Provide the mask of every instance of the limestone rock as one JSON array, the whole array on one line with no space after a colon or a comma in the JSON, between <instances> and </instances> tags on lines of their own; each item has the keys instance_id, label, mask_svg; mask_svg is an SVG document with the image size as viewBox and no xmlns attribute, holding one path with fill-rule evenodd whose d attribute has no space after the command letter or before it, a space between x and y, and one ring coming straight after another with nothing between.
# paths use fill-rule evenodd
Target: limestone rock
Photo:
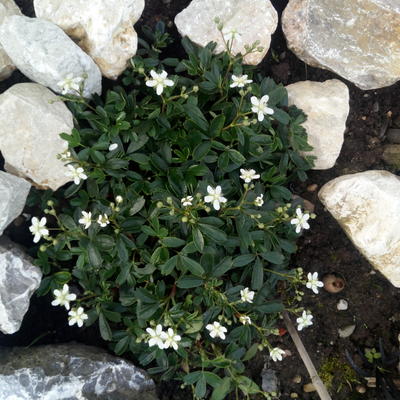
<instances>
[{"instance_id":1,"label":"limestone rock","mask_svg":"<svg viewBox=\"0 0 400 400\"><path fill-rule=\"evenodd\" d=\"M271 39L271 34L275 31L278 21L278 15L269 0L248 0L244 2L241 0L192 0L188 7L176 16L175 23L180 34L187 37L198 45L204 46L211 41L217 42L216 52L221 52L225 50L225 45L220 31L218 31L216 23L214 21L215 17L219 17L224 26L227 31L236 30L238 33L234 40L232 50L234 54L245 53L244 45L251 45L259 39L260 45L264 48L262 52L252 53L245 57L244 63L254 65L260 63L268 51Z\"/></svg>"},{"instance_id":2,"label":"limestone rock","mask_svg":"<svg viewBox=\"0 0 400 400\"><path fill-rule=\"evenodd\" d=\"M62 91L58 84L72 74L73 77L85 77L84 97L89 97L94 93L101 94L101 74L99 69L90 57L85 53L64 33L62 29L50 22L36 18L14 15L5 17L0 27L0 43L19 70L30 79L50 88L57 93Z\"/></svg>"},{"instance_id":3,"label":"limestone rock","mask_svg":"<svg viewBox=\"0 0 400 400\"><path fill-rule=\"evenodd\" d=\"M12 334L18 331L21 325L23 318L29 307L30 298L34 292L40 285L42 275L40 269L33 265L29 257L25 255L23 251L4 237L0 237L0 331L6 334ZM1 393L0 388L0 398L2 398Z\"/></svg>"},{"instance_id":4,"label":"limestone rock","mask_svg":"<svg viewBox=\"0 0 400 400\"><path fill-rule=\"evenodd\" d=\"M64 103L57 100L57 96L48 89L36 83L22 83L14 85L0 95L0 150L5 160L5 169L13 174L27 179L39 188L55 190L72 179L65 175L67 169L61 161L56 158L57 154L61 153L67 149L67 142L60 138L59 134L63 132L70 133L73 127L73 116Z\"/></svg>"},{"instance_id":5,"label":"limestone rock","mask_svg":"<svg viewBox=\"0 0 400 400\"><path fill-rule=\"evenodd\" d=\"M7 173L0 171L0 236L6 227L16 218L22 213L31 185L25 180Z\"/></svg>"},{"instance_id":6,"label":"limestone rock","mask_svg":"<svg viewBox=\"0 0 400 400\"><path fill-rule=\"evenodd\" d=\"M129 59L136 54L137 46L137 34L133 27L140 17L144 7L144 0L115 0L111 3L107 0L97 0L93 1L81 0L34 0L34 4L36 16L52 22L60 27L78 43L80 47L90 55L99 67L103 75L111 79L116 79L126 69Z\"/></svg>"},{"instance_id":7,"label":"limestone rock","mask_svg":"<svg viewBox=\"0 0 400 400\"><path fill-rule=\"evenodd\" d=\"M0 43L0 80L7 79L12 73L15 69L15 66L3 48ZM2 23L4 18L9 15L22 15L20 10L13 0L0 0L0 24Z\"/></svg>"},{"instance_id":8,"label":"limestone rock","mask_svg":"<svg viewBox=\"0 0 400 400\"><path fill-rule=\"evenodd\" d=\"M342 227L353 243L375 268L388 278L395 287L400 287L400 177L385 171L371 170L364 172L341 176L329 182L322 187L319 193L319 198L328 210Z\"/></svg>"},{"instance_id":9,"label":"limestone rock","mask_svg":"<svg viewBox=\"0 0 400 400\"><path fill-rule=\"evenodd\" d=\"M323 82L301 81L287 86L289 105L295 105L304 111L308 118L303 125L307 132L308 136L308 142L313 148L313 150L304 154L317 157L314 163L313 169L328 169L333 167L340 153L344 139L344 133L346 126L346 122L349 112L349 91L346 85L339 80L334 79Z\"/></svg>"},{"instance_id":10,"label":"limestone rock","mask_svg":"<svg viewBox=\"0 0 400 400\"><path fill-rule=\"evenodd\" d=\"M352 82L362 89L375 89L391 85L400 79L400 44L399 38L400 15L400 4L398 0L291 0L283 13L282 24L289 48L302 60L309 65L330 70Z\"/></svg>"},{"instance_id":11,"label":"limestone rock","mask_svg":"<svg viewBox=\"0 0 400 400\"><path fill-rule=\"evenodd\" d=\"M98 348L77 344L70 343L59 345L51 345L28 348L0 348L0 399L37 400L58 400L62 399L75 400L157 400L154 383L143 370L136 367L131 363L120 358L113 356Z\"/></svg>"}]
</instances>

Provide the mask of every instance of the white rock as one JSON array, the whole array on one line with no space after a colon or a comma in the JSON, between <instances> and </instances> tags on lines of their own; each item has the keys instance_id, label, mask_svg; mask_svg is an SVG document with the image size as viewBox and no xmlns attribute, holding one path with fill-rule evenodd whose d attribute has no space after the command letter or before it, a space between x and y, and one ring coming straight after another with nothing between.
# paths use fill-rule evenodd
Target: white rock
<instances>
[{"instance_id":1,"label":"white rock","mask_svg":"<svg viewBox=\"0 0 400 400\"><path fill-rule=\"evenodd\" d=\"M68 143L59 137L60 132L70 133L73 127L73 116L64 103L58 100L57 96L45 87L34 83L21 83L13 86L0 95L0 150L5 160L5 169L13 174L27 179L39 188L55 190L71 180L64 173L68 170L56 156L66 150Z\"/></svg>"},{"instance_id":2,"label":"white rock","mask_svg":"<svg viewBox=\"0 0 400 400\"><path fill-rule=\"evenodd\" d=\"M289 105L295 105L304 111L308 118L303 125L307 132L308 136L308 142L314 149L310 152L303 153L306 155L311 155L318 158L315 160L313 169L328 169L333 167L340 153L344 139L344 133L346 126L346 122L349 112L349 91L347 86L343 82L334 79L323 82L302 81L287 86Z\"/></svg>"},{"instance_id":3,"label":"white rock","mask_svg":"<svg viewBox=\"0 0 400 400\"><path fill-rule=\"evenodd\" d=\"M264 48L262 52L257 52L247 55L244 60L245 63L255 65L261 62L264 57L267 53L270 45L271 35L276 29L278 21L278 15L269 0L227 0L223 1L219 0L192 0L188 7L176 16L175 23L180 34L187 37L198 45L204 46L212 41L217 43L216 52L221 52L225 50L225 46L223 38L214 21L215 17L219 17L224 26L227 31L235 30L239 33L235 38L232 49L233 54L245 53L244 45L251 45L259 39L260 45Z\"/></svg>"},{"instance_id":4,"label":"white rock","mask_svg":"<svg viewBox=\"0 0 400 400\"><path fill-rule=\"evenodd\" d=\"M344 299L340 299L338 303L337 304L337 309L340 311L344 311L348 309L348 302Z\"/></svg>"},{"instance_id":5,"label":"white rock","mask_svg":"<svg viewBox=\"0 0 400 400\"><path fill-rule=\"evenodd\" d=\"M364 172L341 176L329 182L322 187L319 193L319 198L328 210L338 222L358 249L376 269L386 276L395 287L400 287L400 177L385 171L371 170Z\"/></svg>"},{"instance_id":6,"label":"white rock","mask_svg":"<svg viewBox=\"0 0 400 400\"><path fill-rule=\"evenodd\" d=\"M0 43L0 80L7 79L12 73L15 70L15 66L3 48ZM0 24L2 23L4 18L9 15L22 15L20 10L13 0L0 0Z\"/></svg>"},{"instance_id":7,"label":"white rock","mask_svg":"<svg viewBox=\"0 0 400 400\"><path fill-rule=\"evenodd\" d=\"M3 237L0 240L0 331L6 334L12 334L18 331L21 325L23 318L29 307L30 298L34 292L40 285L42 275L40 269L33 265L31 260L15 244Z\"/></svg>"},{"instance_id":8,"label":"white rock","mask_svg":"<svg viewBox=\"0 0 400 400\"><path fill-rule=\"evenodd\" d=\"M309 65L327 69L332 71L352 82L362 89L374 89L390 85L400 79L400 44L399 37L400 15L400 2L396 0L290 0L282 16L282 27L287 40L288 46L299 58Z\"/></svg>"},{"instance_id":9,"label":"white rock","mask_svg":"<svg viewBox=\"0 0 400 400\"><path fill-rule=\"evenodd\" d=\"M30 79L50 88L54 91L61 92L61 87L57 84L62 81L71 73L74 77L86 77L84 92L84 97L89 97L94 93L101 94L101 74L99 69L92 59L85 53L64 33L62 29L48 21L16 15L5 17L0 28L0 43L19 70Z\"/></svg>"},{"instance_id":10,"label":"white rock","mask_svg":"<svg viewBox=\"0 0 400 400\"><path fill-rule=\"evenodd\" d=\"M341 328L338 329L339 337L342 338L346 338L351 336L354 332L356 328L356 325L350 325L341 329Z\"/></svg>"},{"instance_id":11,"label":"white rock","mask_svg":"<svg viewBox=\"0 0 400 400\"><path fill-rule=\"evenodd\" d=\"M60 27L78 43L80 47L90 55L99 67L103 75L111 79L116 79L126 69L129 59L136 54L137 46L137 34L133 27L141 15L144 8L144 0L113 0L111 5L110 0L95 0L91 1L83 0L34 0L35 13L38 18L49 20Z\"/></svg>"},{"instance_id":12,"label":"white rock","mask_svg":"<svg viewBox=\"0 0 400 400\"><path fill-rule=\"evenodd\" d=\"M25 180L2 171L0 171L0 236L6 227L16 218L22 213L31 185Z\"/></svg>"}]
</instances>

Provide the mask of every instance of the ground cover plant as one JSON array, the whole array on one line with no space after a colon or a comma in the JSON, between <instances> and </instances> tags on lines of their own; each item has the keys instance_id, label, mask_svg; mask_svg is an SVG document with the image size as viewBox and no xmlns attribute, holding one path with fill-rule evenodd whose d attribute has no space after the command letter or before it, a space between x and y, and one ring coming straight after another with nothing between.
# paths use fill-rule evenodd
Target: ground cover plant
<instances>
[{"instance_id":1,"label":"ground cover plant","mask_svg":"<svg viewBox=\"0 0 400 400\"><path fill-rule=\"evenodd\" d=\"M288 186L292 180L304 180L312 162L298 153L310 149L302 125L306 116L294 106L288 107L286 90L271 79L263 77L255 68L242 65L242 56L234 56L230 51L236 32L228 32L219 26L228 50L220 55L213 55L214 43L200 49L184 38L182 43L187 53L187 59L161 58L170 38L160 23L154 33L145 29L146 39L125 74L122 85L106 92L104 98L96 96L89 102L81 96L84 78L69 76L62 83L64 96L76 119L76 126L71 135L61 134L69 145L68 151L60 156L66 163L74 182L58 193L48 192L39 199L46 215L32 218L31 231L37 244L41 239L37 261L46 275L39 290L42 295L52 291L55 297L53 304L63 306L69 311L69 324L81 326L98 323L101 335L117 354L132 352L141 364L165 380L176 379L193 388L194 398L224 399L231 392L247 397L263 392L245 373L245 364L260 350L267 348L273 361L282 359L284 351L271 345L269 337L277 333L276 322L283 308L298 314L298 330L312 324L312 315L298 308L297 301L302 293L298 286L304 284L316 293L321 284L316 273L303 278L302 271L289 266L290 255L296 251L295 243L303 229L308 229L310 214L302 209L300 200L294 200ZM248 47L248 52L259 51L256 43Z\"/></svg>"}]
</instances>

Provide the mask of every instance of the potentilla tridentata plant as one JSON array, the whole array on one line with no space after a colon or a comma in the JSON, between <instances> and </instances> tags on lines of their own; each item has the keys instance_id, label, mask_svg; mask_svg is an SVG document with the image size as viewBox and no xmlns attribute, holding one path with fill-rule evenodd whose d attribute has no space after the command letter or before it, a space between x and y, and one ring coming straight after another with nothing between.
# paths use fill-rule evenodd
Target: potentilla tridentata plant
<instances>
[{"instance_id":1,"label":"potentilla tridentata plant","mask_svg":"<svg viewBox=\"0 0 400 400\"><path fill-rule=\"evenodd\" d=\"M52 305L66 307L66 323L80 327L98 323L101 335L118 355L129 351L151 372L166 380L175 379L192 388L195 398L224 399L231 391L241 398L263 393L258 385L245 375L245 365L259 350L267 349L273 362L281 360L286 352L273 344L280 312L287 306L298 320L300 330L312 324L312 315L294 304L302 295L293 285L303 284L316 293L321 284L314 273L306 281L299 272L289 268L289 256L296 251L295 242L304 229L309 229L309 215L288 189L286 184L295 179L305 179L310 163L298 154L309 148L302 125L306 116L295 107L288 107L286 90L252 67L241 65L242 57L230 54L230 43L238 33L226 32L227 53L213 55L214 43L200 49L184 38L183 44L188 59L163 58L163 49L170 41L160 25L155 33L145 30L150 43L141 40L142 47L126 72L123 84L89 101L78 95L70 94L63 96L77 120L72 135L61 134L70 146L60 157L68 166L67 172L73 181L57 194L47 194L45 214L33 217L31 231L35 242L41 240L38 262L47 276L43 281L40 294L53 293ZM67 94L72 89L82 91L84 82L69 75L63 83ZM248 47L248 52L258 51L256 44Z\"/></svg>"}]
</instances>

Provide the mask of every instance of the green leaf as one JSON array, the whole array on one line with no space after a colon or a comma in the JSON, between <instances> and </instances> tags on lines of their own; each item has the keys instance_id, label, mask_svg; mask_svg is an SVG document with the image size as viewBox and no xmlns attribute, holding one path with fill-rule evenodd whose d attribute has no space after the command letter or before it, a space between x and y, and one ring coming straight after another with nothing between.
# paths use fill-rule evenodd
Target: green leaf
<instances>
[{"instance_id":1,"label":"green leaf","mask_svg":"<svg viewBox=\"0 0 400 400\"><path fill-rule=\"evenodd\" d=\"M187 269L194 275L200 276L204 274L204 270L202 266L199 263L192 259L188 257L181 255L180 258L182 263L185 269L186 268Z\"/></svg>"},{"instance_id":2,"label":"green leaf","mask_svg":"<svg viewBox=\"0 0 400 400\"><path fill-rule=\"evenodd\" d=\"M245 254L234 258L233 262L233 266L236 267L240 267L248 265L254 261L255 257L255 255L253 254Z\"/></svg>"},{"instance_id":3,"label":"green leaf","mask_svg":"<svg viewBox=\"0 0 400 400\"><path fill-rule=\"evenodd\" d=\"M244 394L247 395L260 393L261 391L257 384L249 378L245 376L242 375L238 377L239 387Z\"/></svg>"},{"instance_id":4,"label":"green leaf","mask_svg":"<svg viewBox=\"0 0 400 400\"><path fill-rule=\"evenodd\" d=\"M203 374L202 375L198 381L197 382L195 388L195 392L194 392L197 397L201 399L202 397L203 399L206 393L206 380Z\"/></svg>"},{"instance_id":5,"label":"green leaf","mask_svg":"<svg viewBox=\"0 0 400 400\"><path fill-rule=\"evenodd\" d=\"M188 385L191 385L195 383L200 379L202 375L202 371L195 371L193 372L188 374L183 377L183 382Z\"/></svg>"},{"instance_id":6,"label":"green leaf","mask_svg":"<svg viewBox=\"0 0 400 400\"><path fill-rule=\"evenodd\" d=\"M254 343L247 351L245 355L242 360L243 361L247 361L251 359L257 354L258 350L259 343Z\"/></svg>"},{"instance_id":7,"label":"green leaf","mask_svg":"<svg viewBox=\"0 0 400 400\"><path fill-rule=\"evenodd\" d=\"M95 238L97 244L101 250L108 251L112 250L114 248L115 244L114 238L112 236L103 234L98 234Z\"/></svg>"},{"instance_id":8,"label":"green leaf","mask_svg":"<svg viewBox=\"0 0 400 400\"><path fill-rule=\"evenodd\" d=\"M227 239L227 235L221 230L210 225L206 224L199 224L199 227L202 232L208 237L212 240L220 244L224 243Z\"/></svg>"},{"instance_id":9,"label":"green leaf","mask_svg":"<svg viewBox=\"0 0 400 400\"><path fill-rule=\"evenodd\" d=\"M246 159L239 151L232 149L228 151L229 158L236 164L241 165L246 161Z\"/></svg>"},{"instance_id":10,"label":"green leaf","mask_svg":"<svg viewBox=\"0 0 400 400\"><path fill-rule=\"evenodd\" d=\"M193 240L196 247L199 252L202 252L204 248L204 240L203 236L201 232L198 228L193 228L192 232L193 236Z\"/></svg>"},{"instance_id":11,"label":"green leaf","mask_svg":"<svg viewBox=\"0 0 400 400\"><path fill-rule=\"evenodd\" d=\"M280 302L274 301L276 302L272 302L256 306L255 308L258 312L265 313L274 313L281 312L285 309L284 305Z\"/></svg>"},{"instance_id":12,"label":"green leaf","mask_svg":"<svg viewBox=\"0 0 400 400\"><path fill-rule=\"evenodd\" d=\"M174 248L184 246L186 243L186 241L179 238L173 237L166 237L160 240L163 245L167 247Z\"/></svg>"},{"instance_id":13,"label":"green leaf","mask_svg":"<svg viewBox=\"0 0 400 400\"><path fill-rule=\"evenodd\" d=\"M124 353L124 352L128 350L130 339L131 339L130 336L126 336L117 342L114 348L114 352L118 355L120 355Z\"/></svg>"},{"instance_id":14,"label":"green leaf","mask_svg":"<svg viewBox=\"0 0 400 400\"><path fill-rule=\"evenodd\" d=\"M273 264L282 264L284 261L284 257L281 253L274 251L270 251L262 253L261 254L261 255L264 259Z\"/></svg>"},{"instance_id":15,"label":"green leaf","mask_svg":"<svg viewBox=\"0 0 400 400\"><path fill-rule=\"evenodd\" d=\"M226 397L231 391L231 378L226 377L222 379L222 382L219 386L215 387L212 393L211 398L210 400L224 400Z\"/></svg>"},{"instance_id":16,"label":"green leaf","mask_svg":"<svg viewBox=\"0 0 400 400\"><path fill-rule=\"evenodd\" d=\"M203 375L205 378L207 383L213 387L217 387L222 384L223 380L217 375L213 373L206 371L205 372L204 370Z\"/></svg>"},{"instance_id":17,"label":"green leaf","mask_svg":"<svg viewBox=\"0 0 400 400\"><path fill-rule=\"evenodd\" d=\"M196 146L193 151L193 159L197 161L199 161L203 159L209 152L211 149L211 142L205 141Z\"/></svg>"},{"instance_id":18,"label":"green leaf","mask_svg":"<svg viewBox=\"0 0 400 400\"><path fill-rule=\"evenodd\" d=\"M207 131L209 127L209 125L206 119L201 111L196 105L190 103L186 103L183 107L189 119L193 121L195 125L203 131Z\"/></svg>"},{"instance_id":19,"label":"green leaf","mask_svg":"<svg viewBox=\"0 0 400 400\"><path fill-rule=\"evenodd\" d=\"M253 265L251 282L251 286L253 290L258 290L262 288L264 275L263 266L261 261L258 257L254 265Z\"/></svg>"},{"instance_id":20,"label":"green leaf","mask_svg":"<svg viewBox=\"0 0 400 400\"><path fill-rule=\"evenodd\" d=\"M186 275L188 276L184 276L177 281L176 283L177 287L184 289L194 288L202 285L204 281L200 278L190 275Z\"/></svg>"},{"instance_id":21,"label":"green leaf","mask_svg":"<svg viewBox=\"0 0 400 400\"><path fill-rule=\"evenodd\" d=\"M112 332L110 327L103 313L101 312L99 315L99 325L101 337L104 339L102 340L110 341L112 338Z\"/></svg>"},{"instance_id":22,"label":"green leaf","mask_svg":"<svg viewBox=\"0 0 400 400\"><path fill-rule=\"evenodd\" d=\"M101 266L103 260L99 251L95 244L93 242L89 242L87 246L87 251L90 264L94 266L94 267L98 267Z\"/></svg>"},{"instance_id":23,"label":"green leaf","mask_svg":"<svg viewBox=\"0 0 400 400\"><path fill-rule=\"evenodd\" d=\"M220 262L213 270L211 276L215 277L219 277L223 275L232 268L233 262L231 257L225 257L224 259L220 261Z\"/></svg>"},{"instance_id":24,"label":"green leaf","mask_svg":"<svg viewBox=\"0 0 400 400\"><path fill-rule=\"evenodd\" d=\"M209 132L209 133L211 137L215 137L219 136L220 133L224 126L225 120L225 116L222 114L212 120L210 125Z\"/></svg>"},{"instance_id":25,"label":"green leaf","mask_svg":"<svg viewBox=\"0 0 400 400\"><path fill-rule=\"evenodd\" d=\"M60 214L59 217L60 221L63 226L69 230L73 230L72 231L77 229L77 226L74 220L71 216L64 214Z\"/></svg>"},{"instance_id":26,"label":"green leaf","mask_svg":"<svg viewBox=\"0 0 400 400\"><path fill-rule=\"evenodd\" d=\"M144 207L145 203L145 201L144 197L139 197L135 202L131 208L130 207L129 214L132 216L137 213Z\"/></svg>"},{"instance_id":27,"label":"green leaf","mask_svg":"<svg viewBox=\"0 0 400 400\"><path fill-rule=\"evenodd\" d=\"M162 275L170 275L173 271L176 266L177 262L179 256L176 255L171 258L165 263L160 267Z\"/></svg>"}]
</instances>

